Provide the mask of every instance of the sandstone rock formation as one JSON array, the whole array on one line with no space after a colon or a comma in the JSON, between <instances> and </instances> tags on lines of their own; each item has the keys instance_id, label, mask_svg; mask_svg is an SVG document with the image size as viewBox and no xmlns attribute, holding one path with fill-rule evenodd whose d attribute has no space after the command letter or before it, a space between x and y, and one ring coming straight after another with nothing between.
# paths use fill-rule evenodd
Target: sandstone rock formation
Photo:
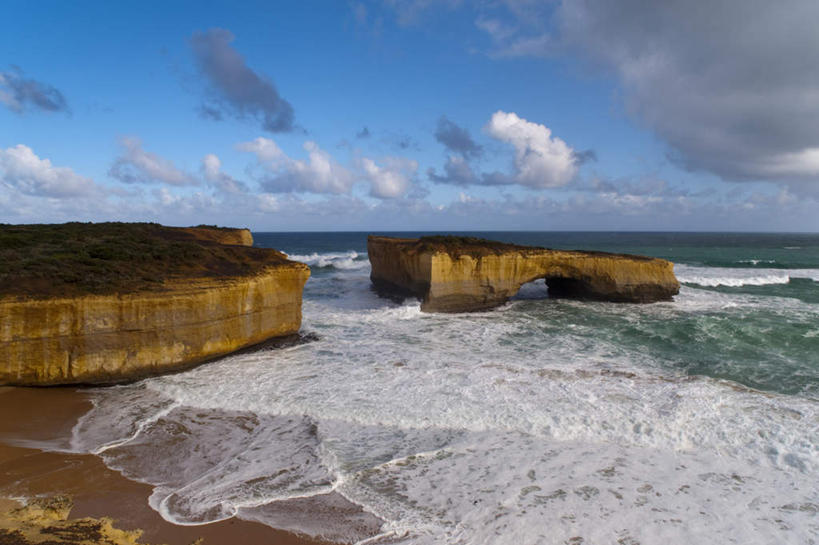
<instances>
[{"instance_id":1,"label":"sandstone rock formation","mask_svg":"<svg viewBox=\"0 0 819 545\"><path fill-rule=\"evenodd\" d=\"M665 260L640 256L594 252L554 250L457 237L424 237L420 239L403 239L370 235L368 239L368 252L372 267L371 280L378 291L386 295L415 296L422 300L421 310L429 312L458 312L488 309L502 304L517 293L522 284L544 278L549 288L549 295L618 302L637 302L642 303L669 300L679 291L679 284L673 272L673 264Z\"/></svg>"},{"instance_id":2,"label":"sandstone rock formation","mask_svg":"<svg viewBox=\"0 0 819 545\"><path fill-rule=\"evenodd\" d=\"M50 498L38 498L30 500L23 504L17 501L0 499L0 544L17 545L88 545L95 544L118 545L140 545L142 530L125 530L116 528L112 519L106 518L96 519L88 517L84 518L70 518L72 500L64 495Z\"/></svg>"},{"instance_id":3,"label":"sandstone rock formation","mask_svg":"<svg viewBox=\"0 0 819 545\"><path fill-rule=\"evenodd\" d=\"M198 227L178 228L179 231L190 234L197 240L216 242L216 243L228 245L253 246L253 239L250 230L245 228L241 229L235 228L216 228L208 226L196 226Z\"/></svg>"},{"instance_id":4,"label":"sandstone rock formation","mask_svg":"<svg viewBox=\"0 0 819 545\"><path fill-rule=\"evenodd\" d=\"M0 385L39 385L118 382L187 367L273 338L297 333L301 323L302 289L310 274L306 264L290 261L274 250L230 246L227 258L220 253L221 245L206 241L200 250L213 258L209 264L217 271L223 266L231 273L221 276L209 269L197 277L170 277L132 292L72 294L66 297L52 292L44 296L0 294ZM236 275L236 270L247 271Z\"/></svg>"}]
</instances>

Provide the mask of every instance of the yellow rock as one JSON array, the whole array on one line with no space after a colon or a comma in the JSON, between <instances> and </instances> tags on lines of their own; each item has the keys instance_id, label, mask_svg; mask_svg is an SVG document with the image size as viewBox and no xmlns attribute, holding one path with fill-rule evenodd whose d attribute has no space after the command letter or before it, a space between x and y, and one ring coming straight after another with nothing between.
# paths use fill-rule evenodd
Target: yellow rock
<instances>
[{"instance_id":1,"label":"yellow rock","mask_svg":"<svg viewBox=\"0 0 819 545\"><path fill-rule=\"evenodd\" d=\"M126 294L88 295L74 297L20 300L12 298L0 299L0 385L46 385L76 383L101 383L127 380L187 367L277 337L298 333L301 322L302 289L310 274L307 265L290 261L265 268L253 276L219 279L194 279L165 284L164 289Z\"/></svg>"},{"instance_id":2,"label":"yellow rock","mask_svg":"<svg viewBox=\"0 0 819 545\"><path fill-rule=\"evenodd\" d=\"M552 295L621 302L649 302L669 300L679 292L679 283L673 273L673 263L657 258L598 252L552 250L454 237L432 237L428 239L405 239L369 236L368 251L372 267L371 280L382 293L417 296L422 302L421 310L429 312L458 312L488 309L502 304L517 293L522 284L544 277Z\"/></svg>"},{"instance_id":3,"label":"yellow rock","mask_svg":"<svg viewBox=\"0 0 819 545\"><path fill-rule=\"evenodd\" d=\"M253 246L253 239L250 230L245 228L214 228L203 226L201 227L196 227L176 228L180 231L191 234L195 238L199 240L215 242L222 244L230 245Z\"/></svg>"},{"instance_id":4,"label":"yellow rock","mask_svg":"<svg viewBox=\"0 0 819 545\"><path fill-rule=\"evenodd\" d=\"M142 530L125 531L114 527L114 521L108 518L95 519L91 518L69 519L69 515L72 505L70 498L62 496L51 498L30 499L25 505L9 501L9 505L0 505L0 543L20 545L97 545L101 544L116 545L139 545Z\"/></svg>"}]
</instances>

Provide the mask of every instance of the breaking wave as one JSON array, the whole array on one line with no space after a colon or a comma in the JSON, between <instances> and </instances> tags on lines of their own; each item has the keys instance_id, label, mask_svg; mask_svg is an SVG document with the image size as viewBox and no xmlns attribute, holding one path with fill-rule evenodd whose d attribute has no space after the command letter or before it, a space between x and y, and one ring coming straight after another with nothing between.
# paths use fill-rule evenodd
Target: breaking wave
<instances>
[{"instance_id":1,"label":"breaking wave","mask_svg":"<svg viewBox=\"0 0 819 545\"><path fill-rule=\"evenodd\" d=\"M357 270L369 268L369 263L367 254L361 254L353 250L344 252L313 253L308 255L288 255L289 259L307 264L311 267L345 270Z\"/></svg>"},{"instance_id":2,"label":"breaking wave","mask_svg":"<svg viewBox=\"0 0 819 545\"><path fill-rule=\"evenodd\" d=\"M730 287L771 285L776 284L787 284L794 278L801 278L819 281L819 269L780 269L746 268L700 267L677 264L675 268L675 274L680 282L686 284L695 284L700 286L709 287L725 286Z\"/></svg>"}]
</instances>

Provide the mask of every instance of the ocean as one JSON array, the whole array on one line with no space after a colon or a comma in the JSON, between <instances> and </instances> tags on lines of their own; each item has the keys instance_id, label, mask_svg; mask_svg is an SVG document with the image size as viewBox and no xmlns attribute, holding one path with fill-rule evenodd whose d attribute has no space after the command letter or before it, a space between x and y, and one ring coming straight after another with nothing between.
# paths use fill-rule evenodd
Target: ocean
<instances>
[{"instance_id":1,"label":"ocean","mask_svg":"<svg viewBox=\"0 0 819 545\"><path fill-rule=\"evenodd\" d=\"M462 314L424 314L415 300L399 302L377 297L370 287L365 233L253 233L258 246L276 248L310 265L313 274L304 291L302 344L230 356L182 373L91 391L95 407L80 420L61 450L96 454L127 477L154 485L150 504L172 523L196 525L235 516L337 543L444 544L819 544L819 235L777 234L482 232L461 234L545 247L635 253L671 259L683 287L673 302L637 305L550 299L543 281L527 284L512 301L493 311Z\"/></svg>"}]
</instances>

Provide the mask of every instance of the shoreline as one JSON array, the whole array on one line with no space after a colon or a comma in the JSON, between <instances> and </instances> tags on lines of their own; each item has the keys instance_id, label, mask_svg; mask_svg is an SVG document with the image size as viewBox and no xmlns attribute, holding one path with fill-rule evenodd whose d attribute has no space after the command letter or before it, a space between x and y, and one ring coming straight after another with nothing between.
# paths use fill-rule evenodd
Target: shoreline
<instances>
[{"instance_id":1,"label":"shoreline","mask_svg":"<svg viewBox=\"0 0 819 545\"><path fill-rule=\"evenodd\" d=\"M106 467L101 459L91 454L75 454L41 450L35 444L70 437L71 430L79 418L91 408L91 401L83 391L74 387L27 388L19 387L0 387L0 435L0 526L9 521L9 511L15 507L13 500L69 496L74 502L69 514L70 519L107 517L113 519L115 528L123 530L143 530L138 543L174 545L187 545L201 539L201 545L213 545L240 541L244 544L310 545L329 544L289 532L275 529L261 523L234 518L198 526L181 526L168 522L149 506L148 498L153 489L151 485L130 480L119 473Z\"/></svg>"}]
</instances>

